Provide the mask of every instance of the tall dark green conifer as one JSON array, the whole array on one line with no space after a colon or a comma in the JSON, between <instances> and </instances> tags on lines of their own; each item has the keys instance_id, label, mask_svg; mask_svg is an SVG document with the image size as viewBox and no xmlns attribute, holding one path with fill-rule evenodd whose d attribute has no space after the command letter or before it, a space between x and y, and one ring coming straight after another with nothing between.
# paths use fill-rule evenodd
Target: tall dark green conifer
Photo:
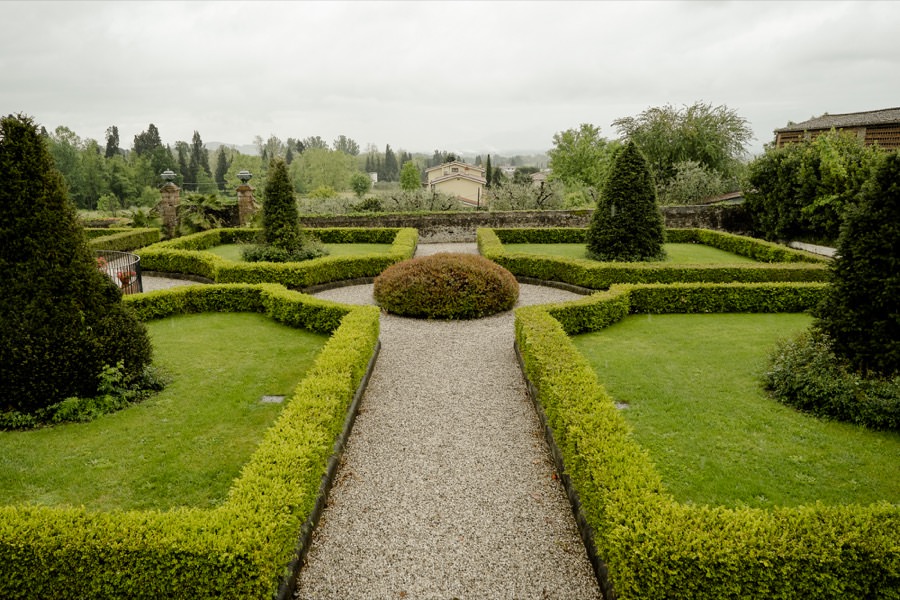
<instances>
[{"instance_id":1,"label":"tall dark green conifer","mask_svg":"<svg viewBox=\"0 0 900 600\"><path fill-rule=\"evenodd\" d=\"M485 164L485 169L486 187L492 187L493 170L491 164L491 157L488 153Z\"/></svg>"},{"instance_id":2,"label":"tall dark green conifer","mask_svg":"<svg viewBox=\"0 0 900 600\"><path fill-rule=\"evenodd\" d=\"M616 156L587 234L587 244L588 254L597 260L608 261L643 261L662 260L665 255L663 245L665 237L664 222L658 206L654 181L645 158L633 142L628 142Z\"/></svg>"},{"instance_id":3,"label":"tall dark green conifer","mask_svg":"<svg viewBox=\"0 0 900 600\"><path fill-rule=\"evenodd\" d=\"M97 393L98 376L105 365L114 366L122 360L127 378L136 379L151 360L151 346L144 326L124 307L118 288L98 269L61 177L32 119L21 116L7 116L0 121L0 268L0 410L13 409L29 413L72 396L90 397Z\"/></svg>"},{"instance_id":4,"label":"tall dark green conifer","mask_svg":"<svg viewBox=\"0 0 900 600\"><path fill-rule=\"evenodd\" d=\"M885 156L875 170L871 179L865 183L858 197L858 204L847 211L839 239L837 256L832 265L832 280L825 299L818 309L816 326L827 333L831 339L835 353L846 360L856 369L888 377L900 374L900 156L895 152Z\"/></svg>"},{"instance_id":5,"label":"tall dark green conifer","mask_svg":"<svg viewBox=\"0 0 900 600\"><path fill-rule=\"evenodd\" d=\"M219 190L224 192L226 183L225 178L229 167L224 146L220 146L217 151L216 159L215 180Z\"/></svg>"}]
</instances>

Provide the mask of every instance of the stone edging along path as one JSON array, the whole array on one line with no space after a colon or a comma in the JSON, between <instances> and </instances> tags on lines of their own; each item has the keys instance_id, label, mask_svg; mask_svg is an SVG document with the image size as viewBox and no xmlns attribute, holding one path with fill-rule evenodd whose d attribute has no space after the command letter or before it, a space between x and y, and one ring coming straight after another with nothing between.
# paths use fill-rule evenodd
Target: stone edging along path
<instances>
[{"instance_id":1,"label":"stone edging along path","mask_svg":"<svg viewBox=\"0 0 900 600\"><path fill-rule=\"evenodd\" d=\"M297 583L296 598L601 598L601 594L544 437L541 424L530 401L514 350L513 317L511 312L479 320L446 322L417 320L382 314L380 353L362 400L329 496ZM538 304L577 298L573 292L525 284L520 286L520 304ZM326 290L316 296L354 304L373 303L370 284ZM477 252L474 244L422 244L416 255L447 251Z\"/></svg>"}]
</instances>

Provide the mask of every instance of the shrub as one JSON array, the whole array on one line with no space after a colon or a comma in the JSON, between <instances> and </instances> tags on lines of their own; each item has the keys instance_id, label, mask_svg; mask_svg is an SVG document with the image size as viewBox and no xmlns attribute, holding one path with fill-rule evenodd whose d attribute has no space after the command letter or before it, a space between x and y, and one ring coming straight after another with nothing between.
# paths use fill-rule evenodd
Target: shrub
<instances>
[{"instance_id":1,"label":"shrub","mask_svg":"<svg viewBox=\"0 0 900 600\"><path fill-rule=\"evenodd\" d=\"M73 396L91 397L97 394L98 373L105 367L123 361L127 380L137 379L151 360L151 346L144 326L124 307L119 289L99 270L65 189L65 185L36 127L29 118L8 116L0 121L0 223L0 317L0 408L31 412Z\"/></svg>"},{"instance_id":2,"label":"shrub","mask_svg":"<svg viewBox=\"0 0 900 600\"><path fill-rule=\"evenodd\" d=\"M439 253L435 255L408 260L391 266L374 280L374 297L380 306L390 312L405 316L421 318L456 319L479 318L512 309L518 298L518 284L512 274L498 265L478 255Z\"/></svg>"},{"instance_id":3,"label":"shrub","mask_svg":"<svg viewBox=\"0 0 900 600\"><path fill-rule=\"evenodd\" d=\"M793 339L780 343L770 358L770 366L764 376L764 385L778 401L814 415L853 423L877 429L900 430L900 376L892 379L866 378L850 369L834 354L828 337L814 328Z\"/></svg>"},{"instance_id":4,"label":"shrub","mask_svg":"<svg viewBox=\"0 0 900 600\"><path fill-rule=\"evenodd\" d=\"M900 155L893 153L883 158L858 197L857 205L848 211L838 244L838 252L832 266L832 284L823 304L818 309L816 326L825 331L832 340L835 353L850 364L852 368L889 377L900 374Z\"/></svg>"},{"instance_id":5,"label":"shrub","mask_svg":"<svg viewBox=\"0 0 900 600\"><path fill-rule=\"evenodd\" d=\"M663 219L658 207L654 182L646 161L634 143L630 142L616 156L607 182L592 218L587 237L588 254L597 260L606 261L650 261L664 258L663 244L665 239Z\"/></svg>"}]
</instances>

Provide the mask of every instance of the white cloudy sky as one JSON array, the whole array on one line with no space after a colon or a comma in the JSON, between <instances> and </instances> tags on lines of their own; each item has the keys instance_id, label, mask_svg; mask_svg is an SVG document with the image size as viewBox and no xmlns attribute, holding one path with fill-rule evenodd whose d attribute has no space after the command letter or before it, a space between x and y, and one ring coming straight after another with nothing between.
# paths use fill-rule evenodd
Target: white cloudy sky
<instances>
[{"instance_id":1,"label":"white cloudy sky","mask_svg":"<svg viewBox=\"0 0 900 600\"><path fill-rule=\"evenodd\" d=\"M756 136L750 150L757 153L773 136L772 129L825 113L851 112L900 106L900 2L460 2L153 2L0 2L0 113L26 113L50 130L64 124L83 137L103 140L107 126L117 125L122 147L130 147L134 136L154 122L166 143L189 139L197 129L204 140L250 145L255 135L300 138L317 134L330 141L343 133L360 143L413 151L544 151L552 146L553 133L587 122L600 126L605 136L617 137L611 121L668 103L678 106L700 100L730 107L748 120Z\"/></svg>"}]
</instances>

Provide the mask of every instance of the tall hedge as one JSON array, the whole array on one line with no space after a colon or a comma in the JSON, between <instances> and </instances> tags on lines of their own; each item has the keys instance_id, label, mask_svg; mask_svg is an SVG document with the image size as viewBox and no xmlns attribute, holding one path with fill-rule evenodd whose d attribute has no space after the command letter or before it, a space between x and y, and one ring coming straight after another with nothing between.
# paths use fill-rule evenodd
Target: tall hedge
<instances>
[{"instance_id":1,"label":"tall hedge","mask_svg":"<svg viewBox=\"0 0 900 600\"><path fill-rule=\"evenodd\" d=\"M884 157L876 168L871 179L863 186L856 205L847 211L839 239L837 256L833 264L830 290L817 312L816 326L826 332L832 340L836 354L860 371L889 376L900 374L900 155L895 152Z\"/></svg>"},{"instance_id":2,"label":"tall hedge","mask_svg":"<svg viewBox=\"0 0 900 600\"><path fill-rule=\"evenodd\" d=\"M594 259L604 261L644 261L661 260L665 256L663 246L665 235L663 218L658 207L654 181L646 160L635 144L629 141L615 158L605 187L593 216L587 235L588 254Z\"/></svg>"},{"instance_id":3,"label":"tall hedge","mask_svg":"<svg viewBox=\"0 0 900 600\"><path fill-rule=\"evenodd\" d=\"M61 176L35 124L29 117L9 115L0 120L0 302L0 410L31 412L72 396L90 397L96 394L99 374L104 366L123 362L126 376L137 377L151 360L151 346L144 328L122 303L120 290L98 268Z\"/></svg>"}]
</instances>

